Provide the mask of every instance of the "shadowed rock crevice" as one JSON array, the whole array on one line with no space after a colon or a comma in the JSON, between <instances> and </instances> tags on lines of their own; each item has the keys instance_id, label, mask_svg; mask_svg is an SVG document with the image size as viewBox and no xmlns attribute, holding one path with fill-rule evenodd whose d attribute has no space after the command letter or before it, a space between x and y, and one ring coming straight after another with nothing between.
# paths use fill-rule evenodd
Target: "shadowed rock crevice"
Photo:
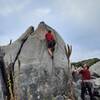
<instances>
[{"instance_id":1,"label":"shadowed rock crevice","mask_svg":"<svg viewBox=\"0 0 100 100\"><path fill-rule=\"evenodd\" d=\"M22 48L24 44L27 40L28 38L31 34L32 33L34 32L34 28L32 26L28 28L28 30L24 33L28 33L27 34L23 34L25 35L19 40L21 40L21 44L19 49L16 55L15 59L13 63L13 67L14 67L16 60L17 60ZM14 68L13 69L14 71Z\"/></svg>"},{"instance_id":2,"label":"shadowed rock crevice","mask_svg":"<svg viewBox=\"0 0 100 100\"><path fill-rule=\"evenodd\" d=\"M1 82L0 80L2 89L3 96L2 94L3 98L1 99L6 99L6 96L8 100L10 99L10 93L8 84L8 80L7 76L8 78L7 74L4 62L3 57L4 57L4 53L0 47L0 78ZM0 98L1 98L1 97L0 96Z\"/></svg>"}]
</instances>

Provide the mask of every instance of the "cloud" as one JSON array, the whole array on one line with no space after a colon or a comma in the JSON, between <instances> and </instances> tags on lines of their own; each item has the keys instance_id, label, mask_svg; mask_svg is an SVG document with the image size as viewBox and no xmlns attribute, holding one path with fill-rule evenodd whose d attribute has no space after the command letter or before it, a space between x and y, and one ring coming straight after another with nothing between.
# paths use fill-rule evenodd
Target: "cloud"
<instances>
[{"instance_id":1,"label":"cloud","mask_svg":"<svg viewBox=\"0 0 100 100\"><path fill-rule=\"evenodd\" d=\"M4 42L0 41L0 46L8 45L6 44L10 42L6 41Z\"/></svg>"},{"instance_id":2,"label":"cloud","mask_svg":"<svg viewBox=\"0 0 100 100\"><path fill-rule=\"evenodd\" d=\"M46 8L38 8L40 9L36 9L34 13L34 16L44 16L50 13L51 12L50 9Z\"/></svg>"},{"instance_id":3,"label":"cloud","mask_svg":"<svg viewBox=\"0 0 100 100\"><path fill-rule=\"evenodd\" d=\"M75 61L80 61L85 59L94 58L100 58L100 49L91 49L91 50L87 48L83 47L79 45L74 44L73 47L73 51L71 56L71 60L72 62Z\"/></svg>"},{"instance_id":4,"label":"cloud","mask_svg":"<svg viewBox=\"0 0 100 100\"><path fill-rule=\"evenodd\" d=\"M71 17L69 18L72 19L72 18L76 20L83 21L81 22L92 20L94 19L94 21L97 16L95 16L99 14L100 15L98 12L98 11L100 8L99 3L100 5L100 0L94 0L96 1L92 0L83 0L85 1L77 0L55 0L54 3L54 9L55 7L57 11L61 13L59 14L61 14L63 18L67 20L67 18Z\"/></svg>"},{"instance_id":5,"label":"cloud","mask_svg":"<svg viewBox=\"0 0 100 100\"><path fill-rule=\"evenodd\" d=\"M51 9L49 8L43 8L39 7L39 8L32 9L26 13L28 14L26 16L25 12L22 17L21 15L22 19L28 19L26 20L32 19L36 19L34 20L38 19L39 20L43 18L44 20L46 16L47 17L50 15L51 11Z\"/></svg>"},{"instance_id":6,"label":"cloud","mask_svg":"<svg viewBox=\"0 0 100 100\"><path fill-rule=\"evenodd\" d=\"M6 16L10 14L22 11L23 9L31 3L31 0L20 0L22 1L18 0L13 0L3 1L4 0L0 1L0 15L5 16Z\"/></svg>"}]
</instances>

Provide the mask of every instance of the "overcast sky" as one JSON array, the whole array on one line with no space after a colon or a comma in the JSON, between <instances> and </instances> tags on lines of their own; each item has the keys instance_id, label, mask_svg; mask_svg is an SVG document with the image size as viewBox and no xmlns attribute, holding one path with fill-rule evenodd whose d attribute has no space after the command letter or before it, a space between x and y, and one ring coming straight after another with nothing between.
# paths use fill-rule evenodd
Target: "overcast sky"
<instances>
[{"instance_id":1,"label":"overcast sky","mask_svg":"<svg viewBox=\"0 0 100 100\"><path fill-rule=\"evenodd\" d=\"M100 0L0 0L0 45L8 43L10 39L16 40L30 25L32 25L36 28L40 21L45 21L45 23L52 27L61 35L65 42L72 45L73 47L73 52L71 57L72 61L77 61L81 60L95 57L99 57L100 59L100 32Z\"/></svg>"}]
</instances>

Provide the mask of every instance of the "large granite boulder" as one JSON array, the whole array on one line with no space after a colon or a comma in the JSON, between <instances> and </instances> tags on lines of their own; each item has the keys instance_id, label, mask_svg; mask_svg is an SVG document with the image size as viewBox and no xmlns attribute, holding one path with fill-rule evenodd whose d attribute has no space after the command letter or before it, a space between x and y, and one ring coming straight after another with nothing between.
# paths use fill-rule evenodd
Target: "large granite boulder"
<instances>
[{"instance_id":1,"label":"large granite boulder","mask_svg":"<svg viewBox=\"0 0 100 100\"><path fill-rule=\"evenodd\" d=\"M67 82L69 74L68 69L68 61L65 52L65 43L55 30L50 27L43 22L41 22L38 26L38 27L34 32L34 28L32 26L28 28L28 29L20 38L10 45L3 47L3 49L5 52L4 60L6 68L7 68L12 62L14 67L12 69L14 77L13 76L14 86L14 93L17 99L18 100L52 100L52 98L56 97L59 95L67 95ZM48 52L45 39L45 33L46 33L49 28L55 36L57 44L56 42L56 44L54 53L54 57L53 61L48 53Z\"/></svg>"},{"instance_id":2,"label":"large granite boulder","mask_svg":"<svg viewBox=\"0 0 100 100\"><path fill-rule=\"evenodd\" d=\"M90 67L90 70L93 77L94 75L94 80L93 80L95 85L100 88L100 61L96 63ZM100 92L100 89L99 90Z\"/></svg>"},{"instance_id":3,"label":"large granite boulder","mask_svg":"<svg viewBox=\"0 0 100 100\"><path fill-rule=\"evenodd\" d=\"M100 77L100 61L96 63L90 67L90 71L93 73L98 74Z\"/></svg>"}]
</instances>

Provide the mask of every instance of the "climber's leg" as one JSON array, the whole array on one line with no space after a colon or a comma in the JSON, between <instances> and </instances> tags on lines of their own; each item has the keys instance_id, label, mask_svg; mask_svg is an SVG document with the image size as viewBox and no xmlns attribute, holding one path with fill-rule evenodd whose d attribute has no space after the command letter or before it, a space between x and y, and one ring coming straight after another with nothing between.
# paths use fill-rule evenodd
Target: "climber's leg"
<instances>
[{"instance_id":1,"label":"climber's leg","mask_svg":"<svg viewBox=\"0 0 100 100\"><path fill-rule=\"evenodd\" d=\"M48 48L48 52L51 57L53 55L51 49L52 48Z\"/></svg>"},{"instance_id":2,"label":"climber's leg","mask_svg":"<svg viewBox=\"0 0 100 100\"><path fill-rule=\"evenodd\" d=\"M81 82L81 99L84 100L85 100L85 96L86 88L84 81L82 84Z\"/></svg>"},{"instance_id":3,"label":"climber's leg","mask_svg":"<svg viewBox=\"0 0 100 100\"><path fill-rule=\"evenodd\" d=\"M53 47L51 48L52 54L54 52L55 48Z\"/></svg>"},{"instance_id":4,"label":"climber's leg","mask_svg":"<svg viewBox=\"0 0 100 100\"><path fill-rule=\"evenodd\" d=\"M48 52L52 59L53 54L52 51L52 45L51 41L47 41Z\"/></svg>"},{"instance_id":5,"label":"climber's leg","mask_svg":"<svg viewBox=\"0 0 100 100\"><path fill-rule=\"evenodd\" d=\"M53 59L53 53L55 49L55 44L56 44L55 40L51 40L53 41L47 41L48 52L52 59Z\"/></svg>"},{"instance_id":6,"label":"climber's leg","mask_svg":"<svg viewBox=\"0 0 100 100\"><path fill-rule=\"evenodd\" d=\"M55 50L56 41L54 39L51 43L51 47L52 55L52 60L54 58L53 55L53 53Z\"/></svg>"},{"instance_id":7,"label":"climber's leg","mask_svg":"<svg viewBox=\"0 0 100 100\"><path fill-rule=\"evenodd\" d=\"M90 84L93 84L88 82L87 85L88 93L89 91L90 100L93 100L92 87L92 85Z\"/></svg>"}]
</instances>

